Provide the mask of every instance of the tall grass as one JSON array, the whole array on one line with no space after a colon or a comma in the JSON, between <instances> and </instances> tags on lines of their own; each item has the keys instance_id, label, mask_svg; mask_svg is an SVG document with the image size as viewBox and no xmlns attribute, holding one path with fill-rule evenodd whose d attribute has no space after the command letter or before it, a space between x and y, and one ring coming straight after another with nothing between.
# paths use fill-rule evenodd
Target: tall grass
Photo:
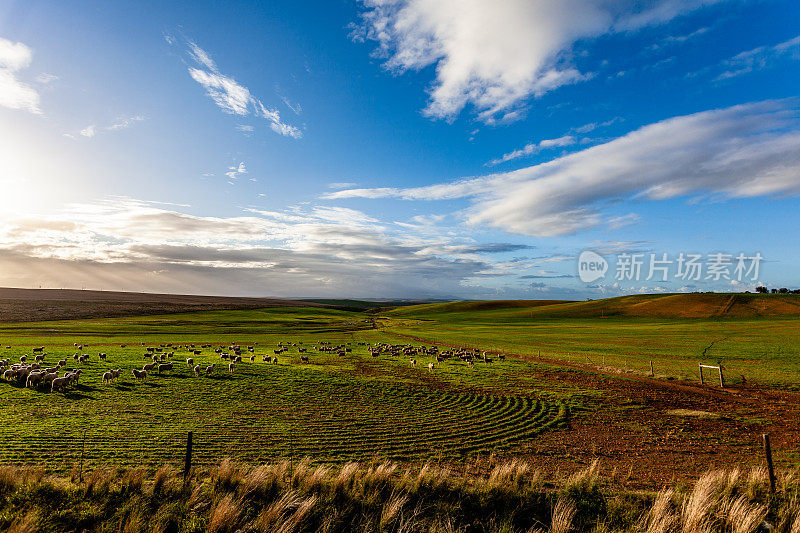
<instances>
[{"instance_id":1,"label":"tall grass","mask_svg":"<svg viewBox=\"0 0 800 533\"><path fill-rule=\"evenodd\" d=\"M715 532L746 533L761 531L800 533L800 479L795 472L781 472L776 493L771 495L764 471L718 470L705 472L689 490L665 489L658 493L621 493L604 484L598 462L558 483L546 482L530 463L517 459L493 465L482 474L460 474L431 464L404 466L388 462L372 464L348 463L338 467L312 465L311 461L282 462L250 466L228 460L183 482L180 472L168 465L152 472L98 468L85 474L84 482L46 475L38 468L0 466L0 530L20 532L35 531L208 532L217 533L277 532L284 533L349 531L364 532L613 532L686 533Z\"/></svg>"}]
</instances>

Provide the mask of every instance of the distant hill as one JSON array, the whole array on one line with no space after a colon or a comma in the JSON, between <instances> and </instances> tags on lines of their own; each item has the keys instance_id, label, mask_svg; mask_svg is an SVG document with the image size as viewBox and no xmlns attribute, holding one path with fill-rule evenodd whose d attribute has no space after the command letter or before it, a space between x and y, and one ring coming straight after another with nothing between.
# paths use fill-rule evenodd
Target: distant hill
<instances>
[{"instance_id":1,"label":"distant hill","mask_svg":"<svg viewBox=\"0 0 800 533\"><path fill-rule=\"evenodd\" d=\"M786 294L708 293L635 295L588 301L519 300L505 301L466 301L404 307L387 312L388 316L417 318L434 318L438 316L454 319L521 320L525 319L572 318L634 317L647 318L742 318L788 316L800 316L800 295Z\"/></svg>"},{"instance_id":2,"label":"distant hill","mask_svg":"<svg viewBox=\"0 0 800 533\"><path fill-rule=\"evenodd\" d=\"M0 288L0 322L16 322L145 315L174 313L194 311L249 309L272 307L338 307L330 304L298 300L187 295L59 289L34 289Z\"/></svg>"}]
</instances>

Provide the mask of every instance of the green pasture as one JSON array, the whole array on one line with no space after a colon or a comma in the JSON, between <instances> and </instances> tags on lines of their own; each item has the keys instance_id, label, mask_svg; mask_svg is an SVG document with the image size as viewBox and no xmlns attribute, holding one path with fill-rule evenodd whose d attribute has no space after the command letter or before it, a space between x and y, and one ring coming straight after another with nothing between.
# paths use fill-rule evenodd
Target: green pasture
<instances>
[{"instance_id":1,"label":"green pasture","mask_svg":"<svg viewBox=\"0 0 800 533\"><path fill-rule=\"evenodd\" d=\"M697 362L723 363L729 379L793 388L800 382L800 331L798 319L790 317L675 319L636 317L531 317L525 306L460 309L449 304L405 308L376 315L377 328L372 327L372 317L361 312L308 308L285 308L32 323L0 324L0 357L14 360L44 345L49 365L65 357L72 368L76 344L89 344L81 352L91 356L79 385L62 394L31 390L15 383L0 382L0 462L39 463L53 470L71 469L79 460L85 433L85 461L129 465L181 461L186 431L194 431L197 463L210 464L227 455L249 461L311 456L317 461L380 458L410 461L535 450L537 435L569 424L570 418L604 406L601 391L581 390L550 377L552 366L536 361L536 356L558 361L588 363L647 373L651 359L662 378L697 379ZM504 361L476 362L474 369L459 360L446 361L429 371L430 356L417 356L416 368L403 356L370 356L364 343L426 344L437 343L513 354ZM195 355L173 346L175 370L161 375L152 374L145 383L134 381L131 370L151 361L145 348L163 344L227 346L231 343L255 347L255 361L250 363L248 351L233 373L210 347ZM348 344L352 351L344 356L316 352L310 347L320 341ZM213 375L196 377L184 362L189 356L202 366L217 363ZM264 362L280 342L296 344L274 364ZM113 384L102 384L102 372L121 367L123 377ZM309 347L310 364L301 364L299 346ZM103 362L97 352L109 354Z\"/></svg>"}]
</instances>

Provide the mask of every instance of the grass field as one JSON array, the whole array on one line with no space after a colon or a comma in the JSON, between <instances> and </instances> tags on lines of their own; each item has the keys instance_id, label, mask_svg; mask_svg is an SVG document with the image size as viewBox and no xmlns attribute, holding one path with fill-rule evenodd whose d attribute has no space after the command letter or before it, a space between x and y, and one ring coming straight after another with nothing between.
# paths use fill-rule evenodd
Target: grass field
<instances>
[{"instance_id":1,"label":"grass field","mask_svg":"<svg viewBox=\"0 0 800 533\"><path fill-rule=\"evenodd\" d=\"M76 344L88 344L80 385L63 394L29 390L16 383L0 382L0 462L41 465L53 471L67 471L79 463L84 435L86 464L151 465L180 462L187 430L195 432L195 464L209 465L227 456L253 463L274 459L312 457L316 462L386 459L415 463L427 460L452 461L475 456L537 454L539 438L570 426L572 420L593 419L596 414L618 413L620 426L639 424L625 414L642 406L619 398L604 385L565 378L557 363L592 363L645 372L653 359L658 375L694 379L698 361L722 362L733 382L745 378L788 389L800 382L798 319L791 316L676 318L616 315L597 317L597 303L518 302L511 304L484 303L429 304L382 312L374 329L371 317L360 312L314 308L283 308L202 312L153 316L0 324L0 356L15 359L45 345L49 364L66 357L72 367ZM420 364L411 368L407 357L383 354L373 358L362 343L392 342L429 345L434 342L521 355L471 367L460 361L446 361L429 371L430 356L416 356ZM185 349L175 350L173 372L150 376L146 383L135 382L130 370L150 361L144 347L168 344L255 345L256 362L245 359L232 374L211 348L196 356ZM313 352L311 346L321 340L348 344L352 351L343 356ZM201 365L218 363L214 375L195 377L184 361L190 356ZM261 362L281 342L299 344L280 355L278 365ZM102 372L121 367L123 376L114 384L102 384ZM299 343L309 348L311 364L300 364ZM101 361L96 353L107 352L107 361ZM557 306L568 306L567 317ZM549 362L533 360L539 354Z\"/></svg>"},{"instance_id":2,"label":"grass field","mask_svg":"<svg viewBox=\"0 0 800 533\"><path fill-rule=\"evenodd\" d=\"M303 308L253 311L224 311L178 315L51 323L29 323L3 327L0 333L8 357L31 352L32 346L47 346L47 362L73 356L75 343L90 345L82 353L91 353L79 386L67 393L45 393L4 382L0 388L2 424L0 458L5 462L30 463L46 457L46 466L55 469L72 468L86 430L86 461L132 465L140 462L152 464L179 459L187 430L194 431L200 465L228 455L253 462L271 458L312 456L321 461L342 461L354 458L381 457L406 460L506 451L540 432L563 424L571 409L582 409L585 396L533 378L530 363L511 360L475 371L463 363L445 363L430 373L424 361L412 369L406 357L384 355L372 358L358 339L373 341L387 337L379 332L358 330L367 326L362 316L342 311ZM196 356L183 349L175 352L175 371L150 376L146 383L135 383L130 371L150 361L144 345L203 343L226 346L232 342L255 346L256 363L245 359L232 374L211 348ZM310 364L301 364L296 346L280 356L278 365L261 362L282 341L310 345L322 339L337 343L349 341L352 351L345 356L312 352ZM184 362L190 356L202 366L217 362L217 370L211 377L195 377ZM123 377L113 385L101 383L102 372L118 367L124 369ZM102 363L96 353L109 354Z\"/></svg>"}]
</instances>

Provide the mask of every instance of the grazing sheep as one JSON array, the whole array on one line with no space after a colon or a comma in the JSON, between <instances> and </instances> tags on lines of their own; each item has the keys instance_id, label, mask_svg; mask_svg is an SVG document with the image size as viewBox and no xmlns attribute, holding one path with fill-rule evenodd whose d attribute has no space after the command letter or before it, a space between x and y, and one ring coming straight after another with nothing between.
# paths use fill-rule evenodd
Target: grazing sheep
<instances>
[{"instance_id":1,"label":"grazing sheep","mask_svg":"<svg viewBox=\"0 0 800 533\"><path fill-rule=\"evenodd\" d=\"M116 368L118 369L112 369L111 372L115 380L120 377L122 372L120 368Z\"/></svg>"},{"instance_id":2,"label":"grazing sheep","mask_svg":"<svg viewBox=\"0 0 800 533\"><path fill-rule=\"evenodd\" d=\"M42 383L47 385L52 383L52 381L58 377L58 373L56 372L46 372L44 376L43 375Z\"/></svg>"},{"instance_id":3,"label":"grazing sheep","mask_svg":"<svg viewBox=\"0 0 800 533\"><path fill-rule=\"evenodd\" d=\"M193 369L195 376L199 376L201 371L201 365L197 364Z\"/></svg>"},{"instance_id":4,"label":"grazing sheep","mask_svg":"<svg viewBox=\"0 0 800 533\"><path fill-rule=\"evenodd\" d=\"M57 364L58 367L62 367L66 366L66 359L61 359Z\"/></svg>"},{"instance_id":5,"label":"grazing sheep","mask_svg":"<svg viewBox=\"0 0 800 533\"><path fill-rule=\"evenodd\" d=\"M60 390L67 387L71 383L72 379L71 376L65 376L63 377L58 377L52 380L51 385L51 392L55 392L56 390Z\"/></svg>"},{"instance_id":6,"label":"grazing sheep","mask_svg":"<svg viewBox=\"0 0 800 533\"><path fill-rule=\"evenodd\" d=\"M132 372L135 379L139 380L146 381L147 373L148 372L144 370L132 369Z\"/></svg>"},{"instance_id":7,"label":"grazing sheep","mask_svg":"<svg viewBox=\"0 0 800 533\"><path fill-rule=\"evenodd\" d=\"M99 359L104 360L106 360L107 356L107 354L103 352L99 352L98 355Z\"/></svg>"},{"instance_id":8,"label":"grazing sheep","mask_svg":"<svg viewBox=\"0 0 800 533\"><path fill-rule=\"evenodd\" d=\"M233 373L235 368L235 364L236 363L232 362L228 364L228 369L230 373Z\"/></svg>"},{"instance_id":9,"label":"grazing sheep","mask_svg":"<svg viewBox=\"0 0 800 533\"><path fill-rule=\"evenodd\" d=\"M207 366L205 370L205 371L207 375L211 375L212 374L214 370L215 364L210 364L212 365Z\"/></svg>"},{"instance_id":10,"label":"grazing sheep","mask_svg":"<svg viewBox=\"0 0 800 533\"><path fill-rule=\"evenodd\" d=\"M274 365L275 364L278 364L278 359L277 357L273 357L272 361Z\"/></svg>"},{"instance_id":11,"label":"grazing sheep","mask_svg":"<svg viewBox=\"0 0 800 533\"><path fill-rule=\"evenodd\" d=\"M26 362L27 358L27 357L28 356L24 355L20 357L20 362L22 363Z\"/></svg>"},{"instance_id":12,"label":"grazing sheep","mask_svg":"<svg viewBox=\"0 0 800 533\"><path fill-rule=\"evenodd\" d=\"M163 371L171 371L173 368L173 363L171 362L169 363L163 363L158 365L157 370L159 374Z\"/></svg>"},{"instance_id":13,"label":"grazing sheep","mask_svg":"<svg viewBox=\"0 0 800 533\"><path fill-rule=\"evenodd\" d=\"M113 379L113 373L109 371L103 373L102 378L103 383L110 383Z\"/></svg>"},{"instance_id":14,"label":"grazing sheep","mask_svg":"<svg viewBox=\"0 0 800 533\"><path fill-rule=\"evenodd\" d=\"M154 368L156 364L154 361L153 363L145 364L142 369L143 371L148 372L152 371Z\"/></svg>"},{"instance_id":15,"label":"grazing sheep","mask_svg":"<svg viewBox=\"0 0 800 533\"><path fill-rule=\"evenodd\" d=\"M194 362L193 358L188 358L187 357L186 362L188 368L192 368L194 364Z\"/></svg>"},{"instance_id":16,"label":"grazing sheep","mask_svg":"<svg viewBox=\"0 0 800 533\"><path fill-rule=\"evenodd\" d=\"M432 372L433 371L435 367L435 363L434 362L430 362L428 365L428 370Z\"/></svg>"},{"instance_id":17,"label":"grazing sheep","mask_svg":"<svg viewBox=\"0 0 800 533\"><path fill-rule=\"evenodd\" d=\"M78 369L73 372L69 373L72 380L73 381L77 384L79 380L80 375L82 374L82 369Z\"/></svg>"},{"instance_id":18,"label":"grazing sheep","mask_svg":"<svg viewBox=\"0 0 800 533\"><path fill-rule=\"evenodd\" d=\"M309 363L309 357L307 356L301 356L301 362L307 364Z\"/></svg>"},{"instance_id":19,"label":"grazing sheep","mask_svg":"<svg viewBox=\"0 0 800 533\"><path fill-rule=\"evenodd\" d=\"M255 355L252 355L250 358L250 362L254 362L255 360Z\"/></svg>"},{"instance_id":20,"label":"grazing sheep","mask_svg":"<svg viewBox=\"0 0 800 533\"><path fill-rule=\"evenodd\" d=\"M28 375L25 386L28 388L31 388L41 383L44 377L45 373L43 372L30 372Z\"/></svg>"},{"instance_id":21,"label":"grazing sheep","mask_svg":"<svg viewBox=\"0 0 800 533\"><path fill-rule=\"evenodd\" d=\"M410 359L410 364L412 367L416 366L417 362L416 359Z\"/></svg>"},{"instance_id":22,"label":"grazing sheep","mask_svg":"<svg viewBox=\"0 0 800 533\"><path fill-rule=\"evenodd\" d=\"M35 356L35 362L41 362L43 361L45 356L44 354L40 354Z\"/></svg>"}]
</instances>

